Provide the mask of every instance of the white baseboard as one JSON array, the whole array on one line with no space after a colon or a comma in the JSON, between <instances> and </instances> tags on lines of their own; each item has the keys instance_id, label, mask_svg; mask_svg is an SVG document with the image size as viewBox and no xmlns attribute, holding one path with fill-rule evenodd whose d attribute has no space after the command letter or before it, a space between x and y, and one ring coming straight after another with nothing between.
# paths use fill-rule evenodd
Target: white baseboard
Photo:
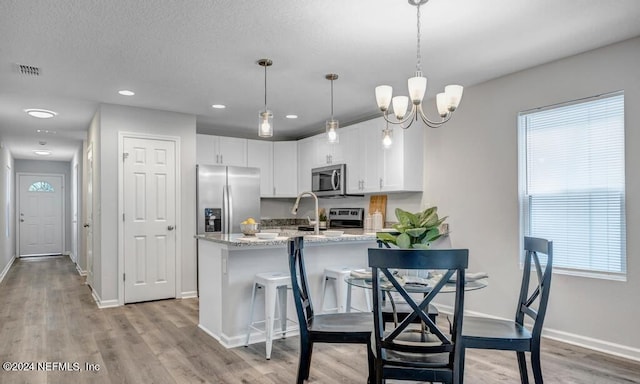
<instances>
[{"instance_id":1,"label":"white baseboard","mask_svg":"<svg viewBox=\"0 0 640 384\"><path fill-rule=\"evenodd\" d=\"M16 259L15 255L14 255L0 274L0 283L2 282L5 277L8 273L9 270Z\"/></svg>"},{"instance_id":2,"label":"white baseboard","mask_svg":"<svg viewBox=\"0 0 640 384\"><path fill-rule=\"evenodd\" d=\"M117 299L111 300L105 300L103 301L95 290L91 286L92 295L98 307L98 308L102 309L107 308L118 307L119 305L118 301Z\"/></svg>"},{"instance_id":3,"label":"white baseboard","mask_svg":"<svg viewBox=\"0 0 640 384\"><path fill-rule=\"evenodd\" d=\"M80 266L77 263L75 264L76 268L77 271L80 276L87 276L87 272L86 270L82 270Z\"/></svg>"},{"instance_id":4,"label":"white baseboard","mask_svg":"<svg viewBox=\"0 0 640 384\"><path fill-rule=\"evenodd\" d=\"M636 361L640 361L640 349L589 337L544 327L542 337L589 349L596 351L623 358ZM466 315L485 317L506 320L514 320L494 316L479 312L465 310ZM442 312L448 314L453 313L453 307L446 305L437 304L438 309Z\"/></svg>"},{"instance_id":5,"label":"white baseboard","mask_svg":"<svg viewBox=\"0 0 640 384\"><path fill-rule=\"evenodd\" d=\"M198 292L196 291L187 291L181 293L181 299L185 299L196 298L198 297Z\"/></svg>"},{"instance_id":6,"label":"white baseboard","mask_svg":"<svg viewBox=\"0 0 640 384\"><path fill-rule=\"evenodd\" d=\"M210 336L216 340L224 347L228 349L243 346L245 345L246 335L240 335L230 336L223 334L220 336L215 335L214 333L205 327L201 324L198 324L198 327ZM266 338L264 333L252 333L250 337L249 344L265 342ZM290 327L287 331L287 337L293 337L299 335L299 329L297 326L294 328ZM281 337L279 337L273 340L276 341Z\"/></svg>"}]
</instances>

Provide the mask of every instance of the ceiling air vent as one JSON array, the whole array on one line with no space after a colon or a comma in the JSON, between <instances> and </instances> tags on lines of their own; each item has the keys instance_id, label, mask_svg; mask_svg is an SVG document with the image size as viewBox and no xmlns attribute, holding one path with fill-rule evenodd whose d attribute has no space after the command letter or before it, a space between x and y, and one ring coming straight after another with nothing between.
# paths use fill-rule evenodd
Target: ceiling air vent
<instances>
[{"instance_id":1,"label":"ceiling air vent","mask_svg":"<svg viewBox=\"0 0 640 384\"><path fill-rule=\"evenodd\" d=\"M18 68L19 72L21 75L32 76L36 76L36 77L40 75L41 70L39 67L21 64L18 64Z\"/></svg>"}]
</instances>

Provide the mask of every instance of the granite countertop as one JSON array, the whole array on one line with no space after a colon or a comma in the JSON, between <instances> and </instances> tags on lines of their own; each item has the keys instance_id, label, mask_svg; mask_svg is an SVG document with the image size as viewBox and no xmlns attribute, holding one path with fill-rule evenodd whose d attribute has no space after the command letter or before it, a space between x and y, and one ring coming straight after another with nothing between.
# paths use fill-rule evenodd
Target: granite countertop
<instances>
[{"instance_id":1,"label":"granite countertop","mask_svg":"<svg viewBox=\"0 0 640 384\"><path fill-rule=\"evenodd\" d=\"M375 233L365 233L361 230L347 230L342 236L336 237L329 237L322 235L315 235L311 232L289 231L282 232L274 239L260 239L254 236L246 236L242 234L215 234L195 235L196 239L201 240L205 240L237 247L253 247L276 246L285 246L289 238L293 236L304 236L305 243L334 243L339 242L376 241Z\"/></svg>"}]
</instances>

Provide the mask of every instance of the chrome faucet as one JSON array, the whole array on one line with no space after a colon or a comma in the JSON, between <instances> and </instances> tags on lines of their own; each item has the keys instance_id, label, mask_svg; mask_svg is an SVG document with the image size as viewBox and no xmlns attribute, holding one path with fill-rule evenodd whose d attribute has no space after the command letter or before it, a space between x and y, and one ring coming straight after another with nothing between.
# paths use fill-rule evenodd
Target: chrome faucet
<instances>
[{"instance_id":1,"label":"chrome faucet","mask_svg":"<svg viewBox=\"0 0 640 384\"><path fill-rule=\"evenodd\" d=\"M319 235L319 217L318 198L315 193L308 191L304 192L303 192L298 195L294 205L291 212L292 214L297 215L298 208L300 200L304 195L308 195L313 197L315 200L315 218L314 233L315 235Z\"/></svg>"}]
</instances>

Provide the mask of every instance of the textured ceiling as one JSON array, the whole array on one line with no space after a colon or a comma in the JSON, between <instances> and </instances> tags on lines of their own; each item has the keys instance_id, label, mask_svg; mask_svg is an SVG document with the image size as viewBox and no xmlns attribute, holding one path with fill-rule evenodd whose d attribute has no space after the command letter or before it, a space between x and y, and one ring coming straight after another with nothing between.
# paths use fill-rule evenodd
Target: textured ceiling
<instances>
[{"instance_id":1,"label":"textured ceiling","mask_svg":"<svg viewBox=\"0 0 640 384\"><path fill-rule=\"evenodd\" d=\"M180 112L197 115L197 132L257 138L257 113L264 105L264 73L255 60L269 57L275 62L268 70L268 105L274 113L275 139L298 138L322 131L330 112L330 83L323 76L335 72L341 77L334 83L335 117L344 125L377 114L373 89L381 83L393 85L396 93L406 93L406 80L415 70L416 9L403 0L265 0L261 1L89 0L1 0L0 11L0 138L16 158L32 158L39 141L47 141L46 147L55 151L50 159L67 161L84 136L99 103L112 103ZM640 35L640 1L634 0L484 0L432 0L422 7L422 69L429 79L428 96L433 96L450 82L468 86L523 69ZM56 119L38 120L25 115L24 108L43 108L58 111ZM17 63L42 67L40 77L19 76ZM137 92L133 97L119 96L117 90L127 88ZM56 135L37 134L36 129L56 130ZM228 105L223 111L210 108L216 102ZM296 120L284 119L285 114L299 114Z\"/></svg>"}]
</instances>

